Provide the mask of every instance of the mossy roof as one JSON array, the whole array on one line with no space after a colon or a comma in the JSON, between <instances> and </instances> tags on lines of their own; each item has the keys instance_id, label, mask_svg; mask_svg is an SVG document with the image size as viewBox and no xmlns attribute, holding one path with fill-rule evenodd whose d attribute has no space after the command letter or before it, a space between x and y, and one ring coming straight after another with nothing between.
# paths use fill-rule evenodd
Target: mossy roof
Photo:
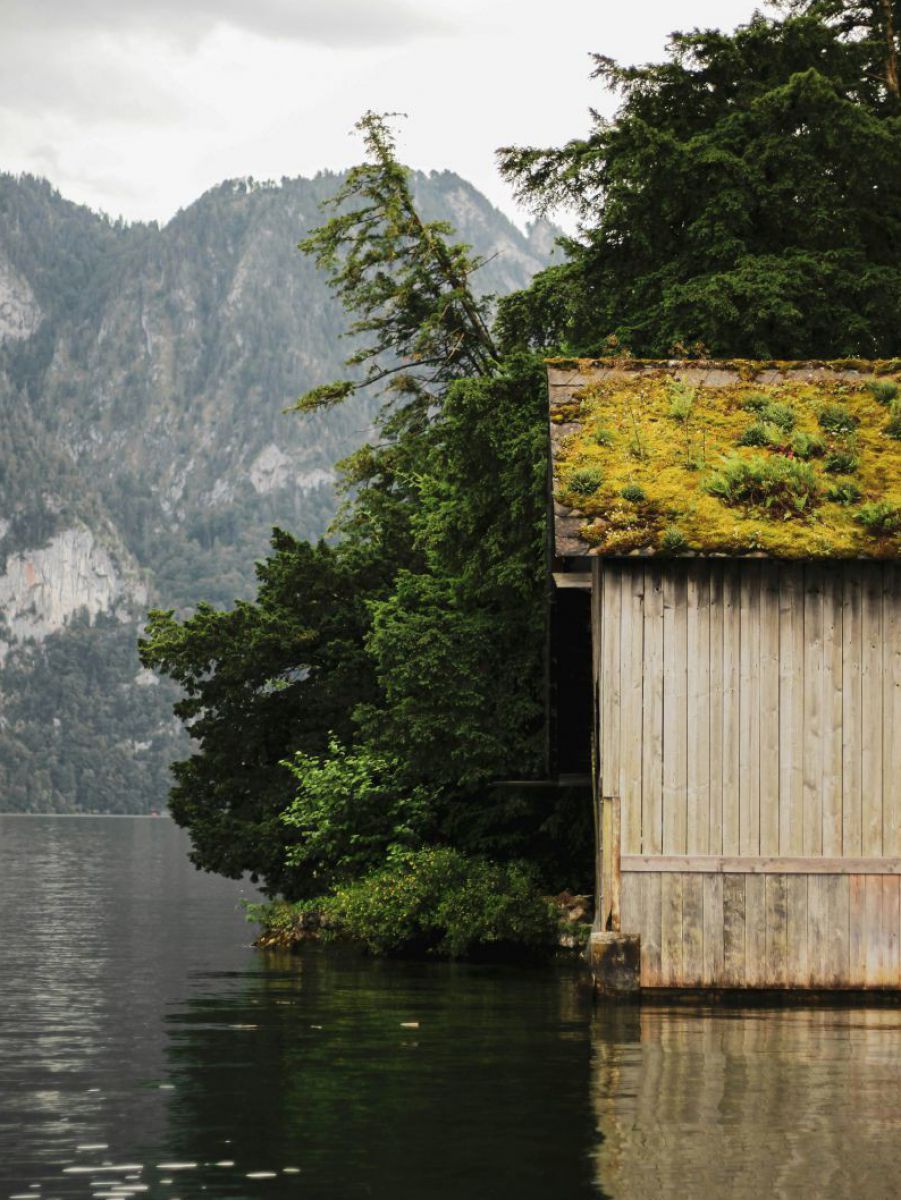
<instances>
[{"instance_id":1,"label":"mossy roof","mask_svg":"<svg viewBox=\"0 0 901 1200\"><path fill-rule=\"evenodd\" d=\"M735 557L753 555L785 559L901 558L901 360L812 362L557 360L548 362L556 547L558 557L697 554Z\"/></svg>"}]
</instances>

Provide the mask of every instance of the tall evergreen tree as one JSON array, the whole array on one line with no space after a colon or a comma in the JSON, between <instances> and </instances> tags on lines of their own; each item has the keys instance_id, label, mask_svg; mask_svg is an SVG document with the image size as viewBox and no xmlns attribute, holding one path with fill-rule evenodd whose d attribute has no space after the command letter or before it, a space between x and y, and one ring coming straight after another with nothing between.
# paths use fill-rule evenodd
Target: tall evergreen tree
<instances>
[{"instance_id":1,"label":"tall evergreen tree","mask_svg":"<svg viewBox=\"0 0 901 1200\"><path fill-rule=\"evenodd\" d=\"M621 106L612 121L596 115L588 136L555 149L509 148L500 152L501 169L523 198L542 211L564 203L574 206L580 220L580 235L568 241L569 262L540 276L526 292L501 303L503 341L602 353L609 339L635 353L654 356L697 345L714 354L758 357L877 356L896 352L901 318L901 116L892 94L890 57L876 72L873 36L880 7L811 3L777 21L758 15L731 34L707 30L673 35L665 62L627 68L596 55L594 77L621 95Z\"/></svg>"}]
</instances>

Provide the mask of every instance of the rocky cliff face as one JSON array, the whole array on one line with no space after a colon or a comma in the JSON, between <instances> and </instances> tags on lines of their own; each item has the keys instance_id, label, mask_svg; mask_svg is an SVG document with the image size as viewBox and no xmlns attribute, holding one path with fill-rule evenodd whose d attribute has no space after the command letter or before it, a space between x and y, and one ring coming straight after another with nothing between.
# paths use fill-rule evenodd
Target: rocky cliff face
<instances>
[{"instance_id":1,"label":"rocky cliff face","mask_svg":"<svg viewBox=\"0 0 901 1200\"><path fill-rule=\"evenodd\" d=\"M377 401L361 399L335 412L301 418L283 413L299 392L342 373L344 316L296 244L321 218L319 205L341 182L325 175L264 185L234 180L215 188L165 226L124 226L68 203L41 180L0 177L0 658L0 807L148 809L161 806L166 790L165 763L177 754L167 688L141 688L133 644L147 604L181 608L205 599L224 606L254 590L252 563L265 554L270 528L277 523L302 536L321 536L335 508L335 462L367 438ZM416 199L427 218L449 220L475 249L491 259L480 275L483 290L501 293L522 285L548 261L549 232L539 225L526 238L466 182L447 172L414 177ZM82 701L104 673L108 677L90 712ZM53 681L65 669L67 688Z\"/></svg>"},{"instance_id":2,"label":"rocky cliff face","mask_svg":"<svg viewBox=\"0 0 901 1200\"><path fill-rule=\"evenodd\" d=\"M121 565L89 529L83 526L63 530L51 537L46 546L10 555L0 581L0 664L5 659L10 647L27 640L42 642L48 635L60 631L76 614L83 614L92 626L99 614L121 615L124 621L147 603L147 586L133 560Z\"/></svg>"}]
</instances>

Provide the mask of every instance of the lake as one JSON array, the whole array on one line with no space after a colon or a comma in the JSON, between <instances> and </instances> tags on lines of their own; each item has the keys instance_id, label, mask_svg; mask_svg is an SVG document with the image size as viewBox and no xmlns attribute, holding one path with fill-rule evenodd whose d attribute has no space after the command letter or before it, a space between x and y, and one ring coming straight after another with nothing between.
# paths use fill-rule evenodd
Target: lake
<instances>
[{"instance_id":1,"label":"lake","mask_svg":"<svg viewBox=\"0 0 901 1200\"><path fill-rule=\"evenodd\" d=\"M253 889L196 872L187 861L187 839L168 819L0 817L0 1199L184 1200L383 1197L398 1200L582 1198L851 1197L878 1200L901 1195L896 1155L901 1141L901 1014L897 1008L655 1006L594 1007L579 969L380 962L353 953L315 950L295 956L254 951L240 903Z\"/></svg>"}]
</instances>

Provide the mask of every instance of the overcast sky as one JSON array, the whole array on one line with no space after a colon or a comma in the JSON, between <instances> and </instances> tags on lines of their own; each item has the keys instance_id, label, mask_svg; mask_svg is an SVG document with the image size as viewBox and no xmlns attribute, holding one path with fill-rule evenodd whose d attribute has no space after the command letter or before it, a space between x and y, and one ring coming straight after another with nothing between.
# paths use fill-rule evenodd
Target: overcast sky
<instances>
[{"instance_id":1,"label":"overcast sky","mask_svg":"<svg viewBox=\"0 0 901 1200\"><path fill-rule=\"evenodd\" d=\"M501 208L516 216L507 187L497 178L493 151L501 144L557 144L585 131L589 104L609 112L612 103L588 77L591 50L631 63L660 56L670 30L698 26L734 27L762 5L747 0L344 0L0 0L0 169L45 175L68 197L119 216L163 221L223 178L251 175L264 180L345 167L359 158L359 144L348 132L365 109L407 112L399 143L405 161L422 169L449 168L471 180Z\"/></svg>"}]
</instances>

